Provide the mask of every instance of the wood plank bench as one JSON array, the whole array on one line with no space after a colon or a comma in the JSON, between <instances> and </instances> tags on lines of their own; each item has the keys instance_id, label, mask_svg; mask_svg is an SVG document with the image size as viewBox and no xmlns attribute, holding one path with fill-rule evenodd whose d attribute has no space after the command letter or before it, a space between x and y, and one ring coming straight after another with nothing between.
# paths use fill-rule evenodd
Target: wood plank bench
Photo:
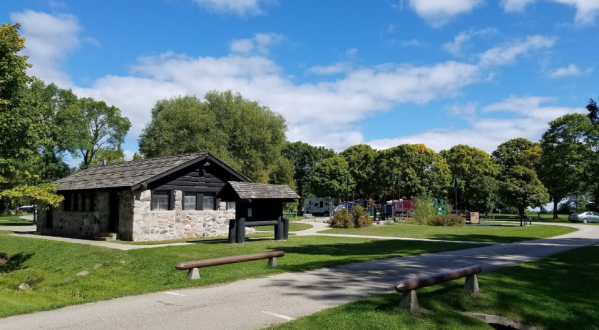
<instances>
[{"instance_id":1,"label":"wood plank bench","mask_svg":"<svg viewBox=\"0 0 599 330\"><path fill-rule=\"evenodd\" d=\"M282 251L276 251L272 252L269 252L245 255L223 257L207 259L195 261L190 261L178 263L175 267L178 270L188 270L187 279L200 279L199 267L200 268L241 262L265 259L269 259L267 266L274 267L278 267L277 257L282 257L286 254Z\"/></svg>"},{"instance_id":2,"label":"wood plank bench","mask_svg":"<svg viewBox=\"0 0 599 330\"><path fill-rule=\"evenodd\" d=\"M400 308L411 312L419 308L417 299L416 290L421 288L443 283L461 278L466 277L464 289L473 293L477 293L479 289L478 283L476 275L482 272L482 267L478 265L452 270L447 272L434 274L427 276L404 280L397 282L395 286L396 291L402 293L402 298L399 306Z\"/></svg>"}]
</instances>

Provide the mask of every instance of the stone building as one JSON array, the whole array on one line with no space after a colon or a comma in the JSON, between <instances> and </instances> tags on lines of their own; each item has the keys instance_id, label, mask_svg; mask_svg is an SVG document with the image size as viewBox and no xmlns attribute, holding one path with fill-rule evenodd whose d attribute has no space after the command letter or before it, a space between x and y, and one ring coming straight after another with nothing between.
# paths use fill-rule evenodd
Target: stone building
<instances>
[{"instance_id":1,"label":"stone building","mask_svg":"<svg viewBox=\"0 0 599 330\"><path fill-rule=\"evenodd\" d=\"M141 241L164 240L186 238L224 236L228 234L229 219L235 219L235 203L222 202L215 196L228 181L251 182L249 179L209 153L197 153L146 159L93 167L57 181L57 192L64 196L64 200L58 207L39 212L37 231L44 235L50 235L81 238L96 238L117 237L122 240ZM253 232L254 228L248 228L246 232Z\"/></svg>"}]
</instances>

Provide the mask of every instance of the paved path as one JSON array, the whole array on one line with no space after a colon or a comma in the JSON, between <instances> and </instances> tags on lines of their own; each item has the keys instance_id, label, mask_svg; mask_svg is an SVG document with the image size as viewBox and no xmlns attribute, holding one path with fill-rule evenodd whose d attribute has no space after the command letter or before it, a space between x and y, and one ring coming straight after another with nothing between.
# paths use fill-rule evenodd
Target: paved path
<instances>
[{"instance_id":1,"label":"paved path","mask_svg":"<svg viewBox=\"0 0 599 330\"><path fill-rule=\"evenodd\" d=\"M300 273L288 273L256 279L244 280L225 285L163 292L120 298L96 303L74 306L57 310L10 317L0 320L0 329L157 329L258 329L376 294L390 292L395 282L402 279L477 264L481 265L485 272L494 270L583 246L599 244L599 226L569 225L581 229L576 232L557 237L519 243L496 245L442 253L401 258L394 258L321 269ZM484 280L479 284L484 288Z\"/></svg>"}]
</instances>

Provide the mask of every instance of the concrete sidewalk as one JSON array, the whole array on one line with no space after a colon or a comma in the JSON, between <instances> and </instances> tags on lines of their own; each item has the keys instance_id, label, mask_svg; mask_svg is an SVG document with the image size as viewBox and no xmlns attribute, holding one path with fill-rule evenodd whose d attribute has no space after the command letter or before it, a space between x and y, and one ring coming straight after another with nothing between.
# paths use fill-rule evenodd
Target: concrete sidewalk
<instances>
[{"instance_id":1,"label":"concrete sidewalk","mask_svg":"<svg viewBox=\"0 0 599 330\"><path fill-rule=\"evenodd\" d=\"M284 322L328 308L381 293L392 291L393 285L397 280L478 264L487 272L579 247L599 244L599 226L569 225L581 230L563 236L519 243L496 245L450 252L401 258L396 258L352 264L300 273L287 273L264 278L244 280L220 286L180 290L120 298L96 303L74 306L57 310L23 315L0 319L0 329L133 329L184 329L189 328L216 329L259 329L277 323ZM286 258L281 258L280 263L284 264ZM480 284L484 290L484 280Z\"/></svg>"}]
</instances>

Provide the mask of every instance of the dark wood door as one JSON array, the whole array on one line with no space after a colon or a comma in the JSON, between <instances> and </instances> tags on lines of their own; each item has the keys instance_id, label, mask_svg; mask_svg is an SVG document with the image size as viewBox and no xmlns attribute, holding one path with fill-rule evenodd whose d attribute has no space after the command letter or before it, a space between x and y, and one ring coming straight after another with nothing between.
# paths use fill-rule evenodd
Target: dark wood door
<instances>
[{"instance_id":1,"label":"dark wood door","mask_svg":"<svg viewBox=\"0 0 599 330\"><path fill-rule=\"evenodd\" d=\"M46 212L46 219L45 228L53 228L53 210L51 206L50 206Z\"/></svg>"},{"instance_id":2,"label":"dark wood door","mask_svg":"<svg viewBox=\"0 0 599 330\"><path fill-rule=\"evenodd\" d=\"M109 232L118 232L119 222L119 200L118 193L116 192L110 192L109 199L109 221L108 228Z\"/></svg>"}]
</instances>

